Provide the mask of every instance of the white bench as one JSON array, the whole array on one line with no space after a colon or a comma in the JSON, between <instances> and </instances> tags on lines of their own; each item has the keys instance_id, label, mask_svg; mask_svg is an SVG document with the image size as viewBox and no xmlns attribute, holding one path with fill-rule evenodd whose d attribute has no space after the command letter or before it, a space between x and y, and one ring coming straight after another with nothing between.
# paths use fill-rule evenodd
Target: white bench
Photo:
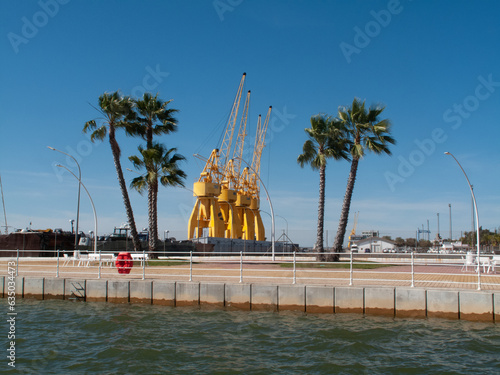
<instances>
[{"instance_id":1,"label":"white bench","mask_svg":"<svg viewBox=\"0 0 500 375\"><path fill-rule=\"evenodd\" d=\"M142 262L139 264L143 265L143 263L145 260L147 265L148 264L149 256L149 254L145 253L131 253L132 259L134 261L138 261Z\"/></svg>"}]
</instances>

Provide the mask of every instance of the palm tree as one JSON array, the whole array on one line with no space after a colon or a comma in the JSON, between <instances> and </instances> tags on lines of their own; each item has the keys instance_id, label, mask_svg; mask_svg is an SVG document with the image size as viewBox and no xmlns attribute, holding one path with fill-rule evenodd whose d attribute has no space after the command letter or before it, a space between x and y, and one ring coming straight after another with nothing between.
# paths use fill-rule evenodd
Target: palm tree
<instances>
[{"instance_id":1,"label":"palm tree","mask_svg":"<svg viewBox=\"0 0 500 375\"><path fill-rule=\"evenodd\" d=\"M135 100L135 108L138 116L136 121L130 129L131 133L141 136L146 142L146 148L153 148L153 136L167 134L177 130L177 121L173 116L179 110L167 108L167 107L173 100L163 101L158 98L158 94L153 96L149 93L145 93L142 99Z\"/></svg>"},{"instance_id":2,"label":"palm tree","mask_svg":"<svg viewBox=\"0 0 500 375\"><path fill-rule=\"evenodd\" d=\"M183 180L187 175L178 167L178 162L186 159L181 155L176 153L176 148L167 149L162 145L158 143L154 143L151 148L144 149L141 145L138 149L142 156L130 156L129 159L137 170L145 168L145 174L133 179L130 186L142 194L146 190L148 191L149 219L149 250L152 255L156 248L158 237L157 210L158 180L164 187L173 186L184 186Z\"/></svg>"},{"instance_id":3,"label":"palm tree","mask_svg":"<svg viewBox=\"0 0 500 375\"><path fill-rule=\"evenodd\" d=\"M389 119L378 120L379 115L383 112L385 108L377 105L373 105L367 110L365 106L365 101L355 98L352 103L351 107L339 107L338 116L345 126L346 134L350 141L350 146L351 166L336 237L334 244L334 252L341 252L345 234L353 191L359 162L366 152L372 152L376 154L385 154L392 155L387 145L397 143L390 135L390 128L391 124Z\"/></svg>"},{"instance_id":4,"label":"palm tree","mask_svg":"<svg viewBox=\"0 0 500 375\"><path fill-rule=\"evenodd\" d=\"M134 116L132 109L133 102L127 97L122 97L118 91L111 93L105 93L99 97L97 109L104 117L101 127L97 125L96 120L90 120L84 124L83 132L93 131L91 135L91 141L99 140L102 141L108 135L118 179L126 211L131 232L134 250L141 251L141 244L138 235L132 208L129 197L121 165L120 158L121 151L115 136L116 129L123 128L127 128Z\"/></svg>"},{"instance_id":5,"label":"palm tree","mask_svg":"<svg viewBox=\"0 0 500 375\"><path fill-rule=\"evenodd\" d=\"M168 134L177 130L177 121L173 116L179 110L168 108L168 106L173 100L163 101L158 98L158 94L154 96L149 93L145 93L141 99L134 100L134 106L136 114L135 121L130 123L127 129L130 134L142 137L146 142L146 150L154 148L153 139L154 135L159 135ZM157 226L151 227L151 217L150 215L149 251L155 251L152 246L156 246L157 237ZM153 201L157 193L154 190L156 184L147 184L148 192L148 204L150 208L157 204ZM151 164L147 163L144 165L148 173L155 174ZM150 214L153 212L150 209Z\"/></svg>"},{"instance_id":6,"label":"palm tree","mask_svg":"<svg viewBox=\"0 0 500 375\"><path fill-rule=\"evenodd\" d=\"M319 170L320 177L319 190L318 218L317 231L317 240L314 248L320 255L320 260L324 261L323 235L324 229L325 183L326 185L326 167L328 158L334 158L335 160L348 158L346 143L343 134L343 124L337 119L332 118L322 114L318 114L310 118L311 128L305 128L308 137L303 146L303 153L298 156L297 161L302 168L307 164L314 170Z\"/></svg>"}]
</instances>

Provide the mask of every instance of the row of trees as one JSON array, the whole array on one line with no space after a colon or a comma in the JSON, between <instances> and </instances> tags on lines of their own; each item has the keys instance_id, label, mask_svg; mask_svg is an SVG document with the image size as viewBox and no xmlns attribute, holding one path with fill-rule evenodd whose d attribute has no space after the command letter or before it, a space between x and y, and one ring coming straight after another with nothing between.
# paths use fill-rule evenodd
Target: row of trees
<instances>
[{"instance_id":1,"label":"row of trees","mask_svg":"<svg viewBox=\"0 0 500 375\"><path fill-rule=\"evenodd\" d=\"M141 138L146 142L145 147L141 145L138 147L139 155L130 156L129 159L137 170L144 172L132 180L130 186L142 194L147 191L148 200L149 241L148 245L150 253L156 249L158 238L157 209L158 184L165 186L184 186L183 181L187 175L179 168L179 162L185 159L182 155L178 154L176 148L168 148L164 145L154 140L155 136L166 135L177 130L177 121L174 116L179 111L168 107L172 100L164 101L149 93L145 93L142 98L138 99L122 96L118 91L113 93L105 93L99 97L97 109L103 117L86 122L83 129L84 133L91 132L91 141L103 141L107 136L110 144L118 180L122 194L135 251L141 251L141 245L127 188L121 164L121 151L116 138L116 130L124 130L126 135Z\"/></svg>"},{"instance_id":2,"label":"row of trees","mask_svg":"<svg viewBox=\"0 0 500 375\"><path fill-rule=\"evenodd\" d=\"M393 240L390 236L383 236L384 239L394 241L396 246L401 247L407 246L408 247L414 247L429 248L435 246L441 242L452 242L456 241L448 238L440 239L439 241L435 240L420 239L417 244L416 238L408 238L404 239L401 237L397 237ZM498 247L500 244L500 234L496 228L493 232L488 229L484 229L481 227L479 228L480 234L480 246L487 246ZM470 245L470 248L474 249L477 243L475 230L470 232L464 232L458 241Z\"/></svg>"},{"instance_id":3,"label":"row of trees","mask_svg":"<svg viewBox=\"0 0 500 375\"><path fill-rule=\"evenodd\" d=\"M489 246L500 246L500 234L496 228L493 232L488 229L483 229L481 226L479 229L480 235L479 240L480 238L480 245ZM470 244L473 248L477 242L476 232L474 230L470 232L464 232L463 236L459 240L463 243Z\"/></svg>"},{"instance_id":4,"label":"row of trees","mask_svg":"<svg viewBox=\"0 0 500 375\"><path fill-rule=\"evenodd\" d=\"M315 170L319 170L320 177L317 234L315 249L319 254L324 253L323 241L326 174L327 159L350 161L351 165L337 232L333 247L333 252L341 252L346 230L351 201L355 183L359 161L364 157L367 152L392 155L388 145L396 143L390 134L391 121L387 119L378 119L385 107L374 105L367 108L364 101L355 98L350 106L340 106L336 117L325 114L319 114L311 117L310 122L312 127L304 129L308 137L303 146L303 152L298 157L297 161L301 167L309 165ZM326 256L320 255L322 260L331 261L338 261L338 255L330 255Z\"/></svg>"}]
</instances>

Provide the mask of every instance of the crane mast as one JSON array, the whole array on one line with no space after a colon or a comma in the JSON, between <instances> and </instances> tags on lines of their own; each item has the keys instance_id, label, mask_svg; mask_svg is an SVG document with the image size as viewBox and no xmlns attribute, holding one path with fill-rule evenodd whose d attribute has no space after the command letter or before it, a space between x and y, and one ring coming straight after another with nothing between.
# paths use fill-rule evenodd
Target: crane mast
<instances>
[{"instance_id":1,"label":"crane mast","mask_svg":"<svg viewBox=\"0 0 500 375\"><path fill-rule=\"evenodd\" d=\"M221 168L225 168L230 154L235 126L237 119L243 89L244 83L246 77L246 73L243 73L232 108L231 113L229 117L224 136L220 149L219 155L221 164Z\"/></svg>"},{"instance_id":2,"label":"crane mast","mask_svg":"<svg viewBox=\"0 0 500 375\"><path fill-rule=\"evenodd\" d=\"M230 153L233 135L241 99L246 73L243 73L233 104L220 149L214 149L207 160L204 168L198 180L193 186L193 192L196 197L196 201L191 214L188 225L188 239L197 238L203 235L203 228L209 228L208 237L226 237L226 224L223 217L219 203L219 197L221 193L221 184L224 180L224 169L226 168L227 158Z\"/></svg>"},{"instance_id":3,"label":"crane mast","mask_svg":"<svg viewBox=\"0 0 500 375\"><path fill-rule=\"evenodd\" d=\"M240 176L241 161L243 155L244 143L246 135L246 128L250 99L250 91L248 91L246 97L235 146L233 152L233 157L229 159L224 167L223 177L221 188L221 193L218 199L225 226L225 238L242 239L242 227L240 217L237 213L235 203L237 199L237 192Z\"/></svg>"},{"instance_id":4,"label":"crane mast","mask_svg":"<svg viewBox=\"0 0 500 375\"><path fill-rule=\"evenodd\" d=\"M259 198L260 184L260 162L271 111L270 106L264 123L261 122L261 116L258 117L257 130L251 166L241 169L242 165L250 100L250 91L247 92L234 149L232 149L235 127L237 121L246 73L243 73L224 133L220 148L213 150L208 158L198 180L193 184L193 192L196 199L188 225L188 239L197 238L203 235L203 229L208 228L208 237L222 237L234 239L258 240L265 241L265 232L260 215L260 202Z\"/></svg>"},{"instance_id":5,"label":"crane mast","mask_svg":"<svg viewBox=\"0 0 500 375\"><path fill-rule=\"evenodd\" d=\"M259 196L260 188L259 178L260 174L260 163L263 150L265 143L265 139L272 109L272 107L270 106L267 113L266 118L262 126L260 126L260 121L257 128L257 133L254 148L254 152L252 162L252 175L251 184L252 196L256 198L260 197Z\"/></svg>"},{"instance_id":6,"label":"crane mast","mask_svg":"<svg viewBox=\"0 0 500 375\"><path fill-rule=\"evenodd\" d=\"M265 231L260 212L260 165L263 149L265 145L265 139L270 118L272 107L270 106L263 124L257 128L257 133L252 164L252 168L250 178L249 188L251 195L251 199L249 208L254 214L254 226L255 238L261 241L265 241Z\"/></svg>"}]
</instances>

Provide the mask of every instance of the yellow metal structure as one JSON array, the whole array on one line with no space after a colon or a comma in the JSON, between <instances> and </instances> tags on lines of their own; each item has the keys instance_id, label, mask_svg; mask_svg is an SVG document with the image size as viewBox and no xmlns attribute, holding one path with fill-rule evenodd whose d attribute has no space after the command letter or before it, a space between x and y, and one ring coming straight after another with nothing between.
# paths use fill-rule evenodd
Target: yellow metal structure
<instances>
[{"instance_id":1,"label":"yellow metal structure","mask_svg":"<svg viewBox=\"0 0 500 375\"><path fill-rule=\"evenodd\" d=\"M243 235L242 230L242 219L238 213L235 204L237 200L237 191L239 188L240 177L241 159L243 155L244 143L246 135L246 126L250 101L250 91L248 91L246 98L238 132L236 144L234 149L233 158L229 159L224 167L221 186L221 193L219 197L219 203L225 224L226 228L225 233L225 238L241 239Z\"/></svg>"},{"instance_id":2,"label":"yellow metal structure","mask_svg":"<svg viewBox=\"0 0 500 375\"><path fill-rule=\"evenodd\" d=\"M270 106L263 124L261 121L261 116L259 115L252 162L251 168L245 168L242 173L241 180L244 181L241 185L242 187L239 191L237 205L239 209L239 215L244 218L243 223L244 238L254 240L265 241L265 230L260 213L260 164L262 153L265 143L265 138L272 108Z\"/></svg>"},{"instance_id":3,"label":"yellow metal structure","mask_svg":"<svg viewBox=\"0 0 500 375\"><path fill-rule=\"evenodd\" d=\"M252 240L265 240L265 232L260 213L260 202L259 198L260 188L260 162L271 111L270 107L263 125L259 114L256 138L253 153L252 166L242 169L243 153L250 99L250 90L247 94L240 122L235 146L231 157L231 153L236 121L238 116L244 81L247 75L243 74L233 105L225 131L220 150L214 149L207 161L198 181L194 183L193 189L196 200L188 225L188 239L197 238L203 235L204 228L208 228L208 236Z\"/></svg>"},{"instance_id":4,"label":"yellow metal structure","mask_svg":"<svg viewBox=\"0 0 500 375\"><path fill-rule=\"evenodd\" d=\"M227 189L222 193L222 185L226 183L225 173L227 164L228 155L230 154L233 136L242 94L246 73L243 73L232 108L228 121L222 143L221 149L214 149L206 163L198 181L194 183L193 191L196 198L196 202L190 217L188 225L188 239L203 237L203 228L209 228L208 237L226 237L237 236L236 229L242 227L237 222L230 206L230 200L236 199L236 194ZM222 207L219 202L223 202Z\"/></svg>"},{"instance_id":5,"label":"yellow metal structure","mask_svg":"<svg viewBox=\"0 0 500 375\"><path fill-rule=\"evenodd\" d=\"M221 191L220 182L220 175L218 163L218 156L219 150L215 149L212 152L202 172L198 181L194 183L193 191L196 198L196 202L190 217L188 225L188 239L203 237L203 228L209 228L209 237L224 237L224 223L218 202L218 197Z\"/></svg>"}]
</instances>

